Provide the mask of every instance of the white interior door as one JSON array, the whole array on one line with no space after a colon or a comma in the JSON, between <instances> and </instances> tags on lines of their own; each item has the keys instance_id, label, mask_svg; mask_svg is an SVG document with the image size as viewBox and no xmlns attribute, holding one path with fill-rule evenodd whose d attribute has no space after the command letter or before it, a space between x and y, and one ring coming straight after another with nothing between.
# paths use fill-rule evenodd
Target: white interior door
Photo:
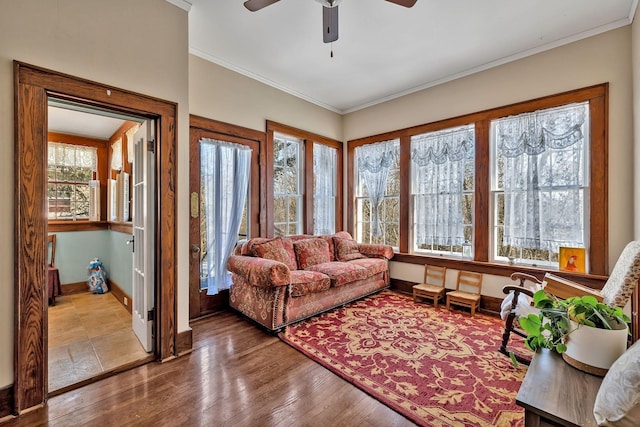
<instances>
[{"instance_id":1,"label":"white interior door","mask_svg":"<svg viewBox=\"0 0 640 427\"><path fill-rule=\"evenodd\" d=\"M134 135L134 156L132 168L133 176L133 234L134 246L133 250L132 309L132 329L147 352L153 351L153 338L152 334L154 298L153 290L154 278L154 234L153 230L154 218L155 159L153 149L150 149L149 141L154 139L154 123L150 121L145 121Z\"/></svg>"}]
</instances>

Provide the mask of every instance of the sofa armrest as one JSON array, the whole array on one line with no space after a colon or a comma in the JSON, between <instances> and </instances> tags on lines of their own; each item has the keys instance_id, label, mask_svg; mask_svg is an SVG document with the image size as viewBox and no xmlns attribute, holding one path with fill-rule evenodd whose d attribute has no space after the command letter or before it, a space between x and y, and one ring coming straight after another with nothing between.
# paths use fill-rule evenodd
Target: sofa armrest
<instances>
[{"instance_id":1,"label":"sofa armrest","mask_svg":"<svg viewBox=\"0 0 640 427\"><path fill-rule=\"evenodd\" d=\"M227 269L233 273L243 277L248 283L254 286L267 287L284 286L290 284L290 270L288 266L280 262L272 260L256 257L236 255L231 255L227 263Z\"/></svg>"},{"instance_id":2,"label":"sofa armrest","mask_svg":"<svg viewBox=\"0 0 640 427\"><path fill-rule=\"evenodd\" d=\"M384 258L390 260L394 256L394 252L392 247L388 245L378 244L362 244L362 243L358 245L359 252L368 257L373 258Z\"/></svg>"}]
</instances>

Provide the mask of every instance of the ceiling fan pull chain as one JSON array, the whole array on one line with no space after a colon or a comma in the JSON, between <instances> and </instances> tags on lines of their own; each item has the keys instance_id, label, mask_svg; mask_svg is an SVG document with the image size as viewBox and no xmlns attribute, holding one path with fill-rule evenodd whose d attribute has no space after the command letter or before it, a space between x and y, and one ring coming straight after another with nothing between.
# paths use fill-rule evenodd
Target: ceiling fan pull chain
<instances>
[{"instance_id":1,"label":"ceiling fan pull chain","mask_svg":"<svg viewBox=\"0 0 640 427\"><path fill-rule=\"evenodd\" d=\"M333 58L333 42L331 42L331 44L330 57Z\"/></svg>"}]
</instances>

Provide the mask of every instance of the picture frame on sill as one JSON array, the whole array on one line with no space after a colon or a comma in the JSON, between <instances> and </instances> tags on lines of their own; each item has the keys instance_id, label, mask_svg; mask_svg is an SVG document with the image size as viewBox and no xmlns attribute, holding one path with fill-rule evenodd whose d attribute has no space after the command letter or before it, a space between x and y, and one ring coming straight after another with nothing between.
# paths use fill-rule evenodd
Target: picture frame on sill
<instances>
[{"instance_id":1,"label":"picture frame on sill","mask_svg":"<svg viewBox=\"0 0 640 427\"><path fill-rule=\"evenodd\" d=\"M585 248L565 247L559 247L559 271L568 271L573 272L586 273L586 252Z\"/></svg>"}]
</instances>

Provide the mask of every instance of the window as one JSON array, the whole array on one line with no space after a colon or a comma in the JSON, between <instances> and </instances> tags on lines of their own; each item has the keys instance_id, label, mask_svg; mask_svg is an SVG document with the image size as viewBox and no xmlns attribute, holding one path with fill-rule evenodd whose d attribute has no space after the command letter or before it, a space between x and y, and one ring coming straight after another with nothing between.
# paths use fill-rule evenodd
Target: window
<instances>
[{"instance_id":1,"label":"window","mask_svg":"<svg viewBox=\"0 0 640 427\"><path fill-rule=\"evenodd\" d=\"M398 249L399 245L400 190L399 139L359 146L355 150L355 160L356 174L355 193L356 208L355 239L362 243L385 243Z\"/></svg>"},{"instance_id":2,"label":"window","mask_svg":"<svg viewBox=\"0 0 640 427\"><path fill-rule=\"evenodd\" d=\"M290 235L303 233L303 225L302 221L303 207L303 146L302 141L286 135L278 134L274 136L273 145L274 158L273 163L273 201L274 235L279 236Z\"/></svg>"},{"instance_id":3,"label":"window","mask_svg":"<svg viewBox=\"0 0 640 427\"><path fill-rule=\"evenodd\" d=\"M537 267L549 270L558 269L558 252L560 247L585 248L587 255L587 274L608 275L608 215L607 122L608 84L602 84L554 95L354 140L348 142L349 171L354 180L348 195L354 209L347 209L348 228L360 242L388 243L397 249L396 261L420 264L430 261L424 258L438 256L438 264L459 270L461 256L474 264L464 264L470 270L492 274L506 274L513 270L502 267L514 261L522 271Z\"/></svg>"},{"instance_id":4,"label":"window","mask_svg":"<svg viewBox=\"0 0 640 427\"><path fill-rule=\"evenodd\" d=\"M322 144L314 143L313 147L314 205L314 235L329 234L335 233L336 200L337 172L337 149Z\"/></svg>"},{"instance_id":5,"label":"window","mask_svg":"<svg viewBox=\"0 0 640 427\"><path fill-rule=\"evenodd\" d=\"M584 248L587 240L585 224L589 225L587 205L588 179L589 118L588 103L578 103L492 120L491 127L492 155L493 161L492 186L494 217L494 247L493 258L497 260L516 259L520 262L545 265L557 265L559 246Z\"/></svg>"},{"instance_id":6,"label":"window","mask_svg":"<svg viewBox=\"0 0 640 427\"><path fill-rule=\"evenodd\" d=\"M91 208L96 202L96 197L99 197L99 187L96 192L94 179L97 173L97 151L95 147L48 142L48 219L53 220L68 220L89 219Z\"/></svg>"},{"instance_id":7,"label":"window","mask_svg":"<svg viewBox=\"0 0 640 427\"><path fill-rule=\"evenodd\" d=\"M331 234L342 229L342 195L343 143L338 141L278 123L267 121L267 177L266 181L267 203L265 215L267 236L280 236L298 234Z\"/></svg>"},{"instance_id":8,"label":"window","mask_svg":"<svg viewBox=\"0 0 640 427\"><path fill-rule=\"evenodd\" d=\"M475 134L473 125L453 128L411 136L411 189L413 212L413 251L449 255L462 255L464 246L471 248L473 237ZM471 256L470 250L466 251L465 256Z\"/></svg>"}]
</instances>

